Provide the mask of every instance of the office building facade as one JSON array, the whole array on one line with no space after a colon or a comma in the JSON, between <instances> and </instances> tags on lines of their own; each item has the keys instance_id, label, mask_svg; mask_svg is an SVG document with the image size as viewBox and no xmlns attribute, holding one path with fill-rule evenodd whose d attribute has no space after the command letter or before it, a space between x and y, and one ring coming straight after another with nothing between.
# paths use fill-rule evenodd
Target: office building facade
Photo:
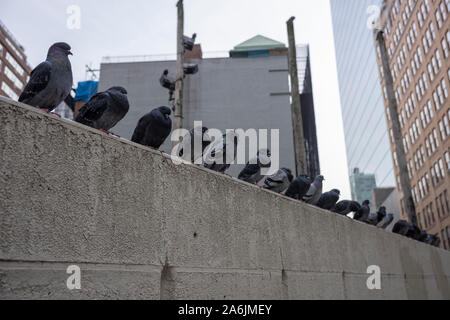
<instances>
[{"instance_id":1,"label":"office building facade","mask_svg":"<svg viewBox=\"0 0 450 320\"><path fill-rule=\"evenodd\" d=\"M31 72L31 68L28 64L24 49L18 42L4 24L0 20L0 95L5 96L17 101L21 93L28 80L29 76Z\"/></svg>"},{"instance_id":2,"label":"office building facade","mask_svg":"<svg viewBox=\"0 0 450 320\"><path fill-rule=\"evenodd\" d=\"M281 167L289 168L295 172L295 161L290 96L287 50L284 44L261 36L257 36L237 46L224 58L204 58L200 45L195 47L193 52L187 52L187 62L199 65L199 73L185 77L184 87L183 127L190 130L196 121L202 121L204 126L221 130L234 129L278 129L280 135L279 146ZM147 61L140 61L135 57L131 63L122 58L110 58L101 65L99 92L119 84L127 89L131 107L130 111L126 117L113 131L125 138L130 138L140 117L157 107L168 104L169 92L160 85L159 79L164 70L168 69L171 75L175 74L176 61L172 60L162 61L152 61L150 56ZM315 123L309 60L307 47L299 47L299 62L303 63L301 88L304 112L308 114L303 123L311 122ZM306 146L310 152L308 160L309 173L313 175L320 173L315 124L305 127ZM231 176L237 176L242 169L243 165L234 165L230 170ZM170 153L172 147L169 140L161 147L164 152ZM270 132L268 147L270 148Z\"/></svg>"},{"instance_id":3,"label":"office building facade","mask_svg":"<svg viewBox=\"0 0 450 320\"><path fill-rule=\"evenodd\" d=\"M450 60L449 56L450 40L450 0L398 0L396 1L384 1L381 19L381 25L384 31L397 102L399 118L403 137L403 144L407 158L407 163L419 226L429 233L440 236L443 249L450 249L450 194L450 138L450 101L449 97L450 81ZM396 158L386 95L384 95L392 151L401 207L401 215L406 220L406 215L403 204L403 196L399 181L399 165ZM383 89L384 85L380 56L378 53L379 72Z\"/></svg>"},{"instance_id":4,"label":"office building facade","mask_svg":"<svg viewBox=\"0 0 450 320\"><path fill-rule=\"evenodd\" d=\"M375 175L379 187L390 187L395 186L395 179L384 107L382 92L379 80L376 56L374 49L372 32L367 25L368 18L367 9L371 6L380 4L380 0L331 0L331 6L338 76L348 165L349 175L357 168L362 172ZM351 191L356 197L357 193L356 189ZM372 199L370 195L365 199Z\"/></svg>"}]
</instances>

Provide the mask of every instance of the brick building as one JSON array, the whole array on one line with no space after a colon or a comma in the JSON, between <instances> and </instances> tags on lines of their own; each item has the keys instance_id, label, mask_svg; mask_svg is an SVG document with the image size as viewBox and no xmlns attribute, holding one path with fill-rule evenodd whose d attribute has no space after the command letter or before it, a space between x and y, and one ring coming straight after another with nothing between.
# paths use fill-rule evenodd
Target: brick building
<instances>
[{"instance_id":1,"label":"brick building","mask_svg":"<svg viewBox=\"0 0 450 320\"><path fill-rule=\"evenodd\" d=\"M32 68L28 65L26 56L23 48L9 31L4 24L0 20L0 95L6 96L14 100L17 100L28 80Z\"/></svg>"},{"instance_id":2,"label":"brick building","mask_svg":"<svg viewBox=\"0 0 450 320\"><path fill-rule=\"evenodd\" d=\"M450 107L449 91L450 87L450 61L449 57L450 39L450 0L388 0L383 3L381 21L385 34L390 65L394 81L394 89L398 104L398 109L412 190L415 203L419 227L431 234L437 234L441 239L443 248L450 249L450 161L449 153L450 143ZM382 80L391 146L400 201L402 218L406 219L399 179L399 169L393 142L392 125L389 112L385 86ZM379 52L378 55L381 80L383 76Z\"/></svg>"}]
</instances>

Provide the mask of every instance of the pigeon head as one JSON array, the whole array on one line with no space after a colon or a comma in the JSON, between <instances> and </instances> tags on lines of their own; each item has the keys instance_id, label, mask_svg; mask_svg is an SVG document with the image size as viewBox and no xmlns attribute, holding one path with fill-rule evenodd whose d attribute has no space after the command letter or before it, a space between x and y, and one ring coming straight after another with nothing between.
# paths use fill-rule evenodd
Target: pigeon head
<instances>
[{"instance_id":1,"label":"pigeon head","mask_svg":"<svg viewBox=\"0 0 450 320\"><path fill-rule=\"evenodd\" d=\"M71 47L67 43L61 42L60 43L56 43L51 46L48 52L48 56L55 56L62 55L66 56L73 55L71 51Z\"/></svg>"},{"instance_id":2,"label":"pigeon head","mask_svg":"<svg viewBox=\"0 0 450 320\"><path fill-rule=\"evenodd\" d=\"M340 195L340 190L336 189L334 189L332 190L330 191L336 194Z\"/></svg>"},{"instance_id":3,"label":"pigeon head","mask_svg":"<svg viewBox=\"0 0 450 320\"><path fill-rule=\"evenodd\" d=\"M325 180L324 176L320 175L316 177L316 181L319 182L323 182Z\"/></svg>"},{"instance_id":4,"label":"pigeon head","mask_svg":"<svg viewBox=\"0 0 450 320\"><path fill-rule=\"evenodd\" d=\"M172 113L171 109L165 106L163 106L157 109L166 117L164 118L169 118Z\"/></svg>"},{"instance_id":5,"label":"pigeon head","mask_svg":"<svg viewBox=\"0 0 450 320\"><path fill-rule=\"evenodd\" d=\"M164 76L168 76L169 72L168 70L165 70L163 73Z\"/></svg>"},{"instance_id":6,"label":"pigeon head","mask_svg":"<svg viewBox=\"0 0 450 320\"><path fill-rule=\"evenodd\" d=\"M386 207L383 206L379 208L379 213L384 214L386 214Z\"/></svg>"},{"instance_id":7,"label":"pigeon head","mask_svg":"<svg viewBox=\"0 0 450 320\"><path fill-rule=\"evenodd\" d=\"M108 90L109 91L117 91L121 93L122 94L127 95L127 90L125 88L117 86L118 87L113 87Z\"/></svg>"},{"instance_id":8,"label":"pigeon head","mask_svg":"<svg viewBox=\"0 0 450 320\"><path fill-rule=\"evenodd\" d=\"M282 168L281 170L285 172L287 174L289 182L292 183L293 179L294 178L291 170L286 168Z\"/></svg>"},{"instance_id":9,"label":"pigeon head","mask_svg":"<svg viewBox=\"0 0 450 320\"><path fill-rule=\"evenodd\" d=\"M350 210L351 208L352 212L354 212L358 211L361 207L361 206L358 202L354 201L352 201L350 205Z\"/></svg>"},{"instance_id":10,"label":"pigeon head","mask_svg":"<svg viewBox=\"0 0 450 320\"><path fill-rule=\"evenodd\" d=\"M370 201L368 200L366 200L363 202L363 206L369 206L370 205Z\"/></svg>"}]
</instances>

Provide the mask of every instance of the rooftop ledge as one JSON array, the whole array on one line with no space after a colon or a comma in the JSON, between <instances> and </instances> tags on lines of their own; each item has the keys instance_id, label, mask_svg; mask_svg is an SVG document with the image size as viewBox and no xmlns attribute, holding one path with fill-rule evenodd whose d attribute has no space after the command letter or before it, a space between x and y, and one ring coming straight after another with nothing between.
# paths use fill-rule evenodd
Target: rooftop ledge
<instances>
[{"instance_id":1,"label":"rooftop ledge","mask_svg":"<svg viewBox=\"0 0 450 320\"><path fill-rule=\"evenodd\" d=\"M450 253L293 200L194 165L174 165L168 156L122 139L114 137L16 102L0 97L0 266L0 299L418 299L450 299ZM67 267L77 265L81 270L81 290L68 290L67 285ZM378 265L381 270L381 290L368 290L368 266Z\"/></svg>"}]
</instances>

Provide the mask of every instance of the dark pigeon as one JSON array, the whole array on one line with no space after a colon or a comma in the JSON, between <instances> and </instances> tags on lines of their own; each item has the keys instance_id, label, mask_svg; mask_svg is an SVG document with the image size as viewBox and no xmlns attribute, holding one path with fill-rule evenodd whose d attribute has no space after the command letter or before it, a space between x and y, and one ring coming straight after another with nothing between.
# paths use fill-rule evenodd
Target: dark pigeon
<instances>
[{"instance_id":1,"label":"dark pigeon","mask_svg":"<svg viewBox=\"0 0 450 320\"><path fill-rule=\"evenodd\" d=\"M185 64L184 67L184 74L187 75L194 75L198 73L199 69L198 65L196 64Z\"/></svg>"},{"instance_id":2,"label":"dark pigeon","mask_svg":"<svg viewBox=\"0 0 450 320\"><path fill-rule=\"evenodd\" d=\"M143 117L139 122L136 128L132 137L132 141L136 143L156 149L159 149L164 142L170 134L172 129L172 121L170 117L171 113L170 108L164 106L159 108L155 109L151 112Z\"/></svg>"},{"instance_id":3,"label":"dark pigeon","mask_svg":"<svg viewBox=\"0 0 450 320\"><path fill-rule=\"evenodd\" d=\"M408 232L410 225L407 221L403 220L399 220L394 226L392 232L401 235L406 236L406 235Z\"/></svg>"},{"instance_id":4,"label":"dark pigeon","mask_svg":"<svg viewBox=\"0 0 450 320\"><path fill-rule=\"evenodd\" d=\"M336 204L335 208L332 209L332 211L340 215L345 215L345 216L351 213L352 212L356 213L361 207L361 206L358 202L354 201L344 200L345 201L341 201Z\"/></svg>"},{"instance_id":5,"label":"dark pigeon","mask_svg":"<svg viewBox=\"0 0 450 320\"><path fill-rule=\"evenodd\" d=\"M184 160L189 161L193 163L200 158L203 157L203 153L205 150L211 143L209 136L207 134L208 128L204 127L198 127L190 130L189 134L185 136L178 152L178 156ZM197 138L202 141L202 146L199 150L195 150L194 142ZM189 147L189 143L191 148L191 153L187 152Z\"/></svg>"},{"instance_id":6,"label":"dark pigeon","mask_svg":"<svg viewBox=\"0 0 450 320\"><path fill-rule=\"evenodd\" d=\"M287 190L292 182L293 180L293 176L291 170L286 168L281 168L283 169L278 170L278 172L273 175L268 177L265 179L263 188L277 193L281 193Z\"/></svg>"},{"instance_id":7,"label":"dark pigeon","mask_svg":"<svg viewBox=\"0 0 450 320\"><path fill-rule=\"evenodd\" d=\"M368 220L370 213L370 204L369 200L365 200L362 205L360 209L358 210L354 216L354 219L363 222L368 222Z\"/></svg>"},{"instance_id":8,"label":"dark pigeon","mask_svg":"<svg viewBox=\"0 0 450 320\"><path fill-rule=\"evenodd\" d=\"M113 87L106 91L98 93L91 98L80 110L75 121L96 129L102 129L108 131L117 125L117 123L125 117L129 110L129 103L127 97L127 91L121 87Z\"/></svg>"},{"instance_id":9,"label":"dark pigeon","mask_svg":"<svg viewBox=\"0 0 450 320\"><path fill-rule=\"evenodd\" d=\"M238 136L234 133L230 133L223 135L222 139L211 144L205 152L204 160L204 167L217 172L223 173L230 168L232 162L234 162L237 155L238 141ZM234 154L227 154L227 149L234 150ZM220 161L215 162L218 159L223 159Z\"/></svg>"},{"instance_id":10,"label":"dark pigeon","mask_svg":"<svg viewBox=\"0 0 450 320\"><path fill-rule=\"evenodd\" d=\"M392 214L387 214L377 225L378 228L385 229L392 223L394 219L394 215Z\"/></svg>"},{"instance_id":11,"label":"dark pigeon","mask_svg":"<svg viewBox=\"0 0 450 320\"><path fill-rule=\"evenodd\" d=\"M72 88L73 78L71 64L68 56L72 55L70 46L65 43L56 43L49 48L46 61L38 65L31 73L29 81L20 96L18 101L29 105L50 111L53 110L67 98Z\"/></svg>"},{"instance_id":12,"label":"dark pigeon","mask_svg":"<svg viewBox=\"0 0 450 320\"><path fill-rule=\"evenodd\" d=\"M329 192L322 194L317 205L319 207L326 210L332 210L336 205L339 200L340 196L340 191L336 189L334 189Z\"/></svg>"},{"instance_id":13,"label":"dark pigeon","mask_svg":"<svg viewBox=\"0 0 450 320\"><path fill-rule=\"evenodd\" d=\"M262 168L268 168L271 166L270 159L271 155L270 150L260 150L257 154L256 159L249 162L239 175L238 179L246 182L255 184L260 181L264 177L261 173ZM255 164L251 164L251 162L256 162Z\"/></svg>"},{"instance_id":14,"label":"dark pigeon","mask_svg":"<svg viewBox=\"0 0 450 320\"><path fill-rule=\"evenodd\" d=\"M316 205L319 201L322 194L323 185L324 177L320 175L315 178L315 179L313 183L311 184L310 188L306 194L303 198L303 200L307 203L312 205Z\"/></svg>"},{"instance_id":15,"label":"dark pigeon","mask_svg":"<svg viewBox=\"0 0 450 320\"><path fill-rule=\"evenodd\" d=\"M171 101L173 100L173 94L176 88L176 81L172 78L169 75L169 71L167 70L165 70L162 75L160 79L160 82L161 86L169 90L169 96L170 94L169 101Z\"/></svg>"},{"instance_id":16,"label":"dark pigeon","mask_svg":"<svg viewBox=\"0 0 450 320\"><path fill-rule=\"evenodd\" d=\"M298 200L302 200L310 188L310 187L312 183L311 179L308 175L302 174L295 179L293 180L285 194L288 197Z\"/></svg>"},{"instance_id":17,"label":"dark pigeon","mask_svg":"<svg viewBox=\"0 0 450 320\"><path fill-rule=\"evenodd\" d=\"M188 51L192 51L194 47L197 35L195 34L193 34L192 38L190 38L186 36L183 37L184 41L184 49Z\"/></svg>"}]
</instances>

